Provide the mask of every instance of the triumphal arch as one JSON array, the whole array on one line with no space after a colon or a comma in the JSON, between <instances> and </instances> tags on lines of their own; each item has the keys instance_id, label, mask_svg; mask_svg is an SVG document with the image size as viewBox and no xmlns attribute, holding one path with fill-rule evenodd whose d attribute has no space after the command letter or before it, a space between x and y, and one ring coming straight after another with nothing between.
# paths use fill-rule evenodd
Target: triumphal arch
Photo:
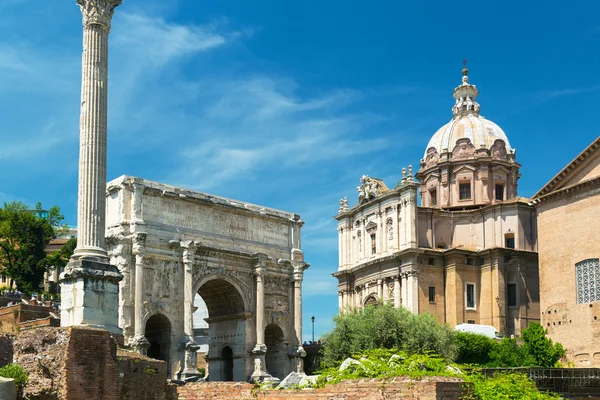
<instances>
[{"instance_id":1,"label":"triumphal arch","mask_svg":"<svg viewBox=\"0 0 600 400\"><path fill-rule=\"evenodd\" d=\"M121 176L107 184L107 248L113 265L117 266L124 277L120 283L119 306L119 324L123 331L125 342L139 352L168 362L171 376L182 379L197 376L196 361L197 344L194 340L193 326L194 298L197 293L203 298L208 310L210 380L260 381L283 377L289 373L302 368L303 347L301 338L302 326L301 289L304 270L308 267L301 252L300 231L303 223L298 215L128 176Z\"/></svg>"}]
</instances>

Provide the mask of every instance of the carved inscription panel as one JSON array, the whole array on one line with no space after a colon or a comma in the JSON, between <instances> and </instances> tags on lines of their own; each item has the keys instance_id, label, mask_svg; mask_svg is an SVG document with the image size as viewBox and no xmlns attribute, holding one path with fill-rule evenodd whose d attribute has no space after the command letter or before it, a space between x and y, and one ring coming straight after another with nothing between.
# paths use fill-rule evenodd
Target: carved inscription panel
<instances>
[{"instance_id":1,"label":"carved inscription panel","mask_svg":"<svg viewBox=\"0 0 600 400\"><path fill-rule=\"evenodd\" d=\"M196 230L202 232L236 238L283 247L289 247L289 238L288 225L284 222L257 217L240 215L218 207L205 206L175 199L150 196L144 196L142 202L143 218L146 223L154 222L162 224Z\"/></svg>"}]
</instances>

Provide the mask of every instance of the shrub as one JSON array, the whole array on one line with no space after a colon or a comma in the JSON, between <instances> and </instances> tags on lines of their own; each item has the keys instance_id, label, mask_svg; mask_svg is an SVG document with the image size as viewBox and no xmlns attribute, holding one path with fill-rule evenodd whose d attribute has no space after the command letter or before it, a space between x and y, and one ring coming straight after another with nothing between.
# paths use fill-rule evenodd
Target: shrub
<instances>
[{"instance_id":1,"label":"shrub","mask_svg":"<svg viewBox=\"0 0 600 400\"><path fill-rule=\"evenodd\" d=\"M481 374L474 374L465 376L465 380L468 384L467 389L467 395L462 399L469 400L488 400L521 399L538 400L559 399L561 397L553 393L542 393L537 390L534 382L525 375L520 373L504 373L499 374L492 378L485 379Z\"/></svg>"},{"instance_id":2,"label":"shrub","mask_svg":"<svg viewBox=\"0 0 600 400\"><path fill-rule=\"evenodd\" d=\"M565 351L562 345L559 343L554 344L552 340L546 336L547 331L538 323L532 323L523 331L522 336L524 343L522 347L525 359L524 366L532 366L550 368L557 366L560 359L565 356Z\"/></svg>"},{"instance_id":3,"label":"shrub","mask_svg":"<svg viewBox=\"0 0 600 400\"><path fill-rule=\"evenodd\" d=\"M6 378L13 379L17 387L21 388L26 385L28 381L28 377L27 373L21 365L15 364L8 364L0 369L0 376Z\"/></svg>"},{"instance_id":4,"label":"shrub","mask_svg":"<svg viewBox=\"0 0 600 400\"><path fill-rule=\"evenodd\" d=\"M379 304L361 309L350 310L335 317L333 330L326 334L324 338L322 366L329 367L337 364L351 355L374 349L400 349L412 353L422 353L427 351L439 354L446 359L453 359L456 349L454 343L454 334L449 327L439 324L431 314L414 315L405 308L396 308L389 304Z\"/></svg>"},{"instance_id":5,"label":"shrub","mask_svg":"<svg viewBox=\"0 0 600 400\"><path fill-rule=\"evenodd\" d=\"M560 343L554 343L550 338L546 337L546 332L540 324L536 323L532 323L522 333L523 345L520 347L515 339L505 338L490 352L490 361L488 366L495 367L519 367L523 366L534 367L542 367L549 368L559 366L558 362L565 355L565 351Z\"/></svg>"},{"instance_id":6,"label":"shrub","mask_svg":"<svg viewBox=\"0 0 600 400\"><path fill-rule=\"evenodd\" d=\"M409 354L404 351L398 351L394 349L375 349L352 355L352 359L359 360L360 363L350 365L341 372L339 368L341 363L337 363L333 366L321 371L316 383L315 387L322 387L326 384L334 384L349 379L372 378L384 379L399 376L409 376L414 378L425 376L456 376L455 373L447 369L447 364L442 357L432 354Z\"/></svg>"},{"instance_id":7,"label":"shrub","mask_svg":"<svg viewBox=\"0 0 600 400\"><path fill-rule=\"evenodd\" d=\"M457 353L456 362L462 364L472 364L485 365L490 362L490 354L494 348L498 345L498 342L483 335L466 332L457 332L455 335L455 341L457 348Z\"/></svg>"},{"instance_id":8,"label":"shrub","mask_svg":"<svg viewBox=\"0 0 600 400\"><path fill-rule=\"evenodd\" d=\"M492 367L519 367L524 365L524 355L521 347L517 343L516 339L504 337L502 341L492 348L489 355L490 356L490 360L487 366Z\"/></svg>"}]
</instances>

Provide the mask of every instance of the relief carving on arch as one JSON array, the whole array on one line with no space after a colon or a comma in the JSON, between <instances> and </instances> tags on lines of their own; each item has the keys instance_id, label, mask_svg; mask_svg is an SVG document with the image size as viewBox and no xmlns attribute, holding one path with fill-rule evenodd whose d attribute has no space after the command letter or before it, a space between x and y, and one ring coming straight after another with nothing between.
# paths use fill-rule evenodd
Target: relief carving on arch
<instances>
[{"instance_id":1,"label":"relief carving on arch","mask_svg":"<svg viewBox=\"0 0 600 400\"><path fill-rule=\"evenodd\" d=\"M456 141L456 145L452 152L452 157L458 159L464 159L468 158L473 157L475 152L475 148L471 142L469 138L461 138Z\"/></svg>"},{"instance_id":2,"label":"relief carving on arch","mask_svg":"<svg viewBox=\"0 0 600 400\"><path fill-rule=\"evenodd\" d=\"M427 155L425 160L426 168L429 168L435 165L439 162L439 155L437 151L434 147L432 147L427 150Z\"/></svg>"}]
</instances>

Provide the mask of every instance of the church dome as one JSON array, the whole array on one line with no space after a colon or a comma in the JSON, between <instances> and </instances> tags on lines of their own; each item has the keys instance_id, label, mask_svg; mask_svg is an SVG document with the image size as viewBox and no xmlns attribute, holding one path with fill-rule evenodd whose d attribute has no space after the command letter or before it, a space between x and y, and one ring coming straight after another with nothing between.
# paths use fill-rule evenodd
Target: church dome
<instances>
[{"instance_id":1,"label":"church dome","mask_svg":"<svg viewBox=\"0 0 600 400\"><path fill-rule=\"evenodd\" d=\"M506 150L510 152L511 148L507 136L501 128L493 122L479 115L467 115L453 118L452 120L440 128L433 136L430 140L427 146L425 156L430 148L435 148L439 154L445 149L451 151L455 146L458 139L464 138L468 138L476 149L483 147L488 150L492 147L495 141L499 139L504 141Z\"/></svg>"},{"instance_id":2,"label":"church dome","mask_svg":"<svg viewBox=\"0 0 600 400\"><path fill-rule=\"evenodd\" d=\"M455 99L455 104L452 109L454 116L452 120L440 128L433 136L430 140L425 150L424 158L426 158L431 149L435 149L439 155L444 151L452 152L456 145L458 140L463 138L468 139L476 149L484 148L489 151L497 140L503 140L506 151L511 152L511 148L507 137L503 130L493 122L485 118L480 115L480 106L476 100L478 93L476 86L468 83L468 71L465 67L462 72L463 73L462 84L455 88L453 95Z\"/></svg>"}]
</instances>

